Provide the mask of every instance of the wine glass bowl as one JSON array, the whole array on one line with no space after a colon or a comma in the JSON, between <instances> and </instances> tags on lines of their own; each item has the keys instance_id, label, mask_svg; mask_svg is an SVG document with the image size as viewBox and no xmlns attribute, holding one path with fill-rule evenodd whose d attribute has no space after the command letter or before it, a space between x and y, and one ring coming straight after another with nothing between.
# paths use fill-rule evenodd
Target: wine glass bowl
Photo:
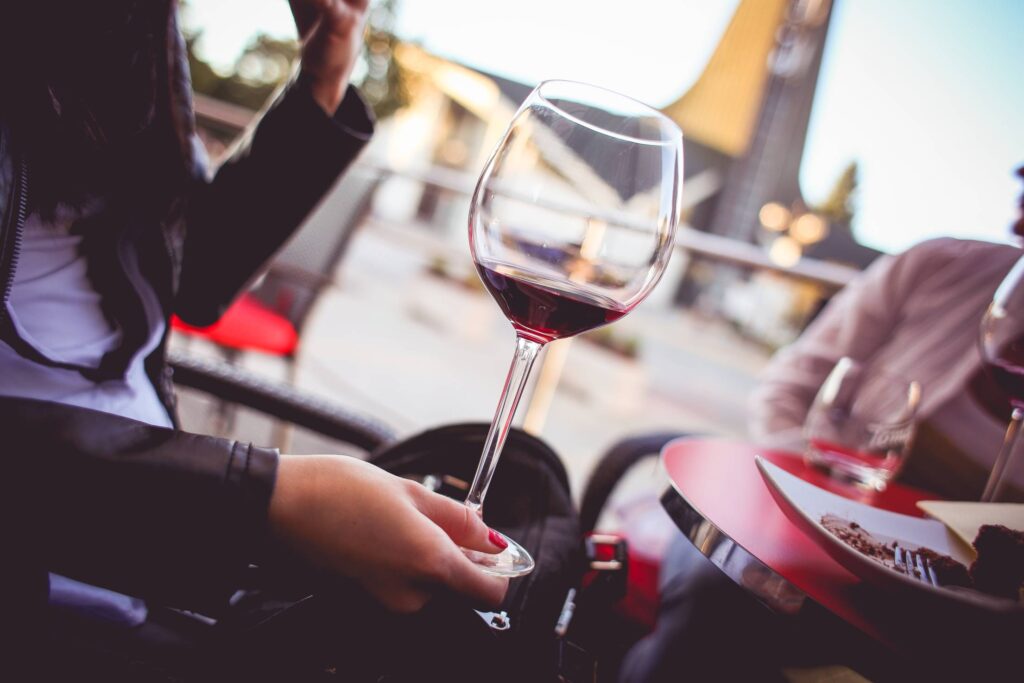
<instances>
[{"instance_id":1,"label":"wine glass bowl","mask_svg":"<svg viewBox=\"0 0 1024 683\"><path fill-rule=\"evenodd\" d=\"M594 86L564 81L543 82L523 104L481 175L470 208L470 246L483 282L518 332L544 343L614 321L636 306L657 283L671 254L671 243L678 216L682 176L682 141L677 126L661 114L632 99ZM557 306L545 295L552 290L562 293ZM530 283L526 286L510 286L510 280Z\"/></svg>"},{"instance_id":2,"label":"wine glass bowl","mask_svg":"<svg viewBox=\"0 0 1024 683\"><path fill-rule=\"evenodd\" d=\"M598 87L570 81L545 81L535 88L520 107L483 170L471 201L469 216L469 247L481 280L512 325L516 335L516 351L466 504L479 511L534 360L544 344L614 322L637 306L657 284L671 255L675 229L679 221L682 190L682 133L665 115L629 97ZM470 554L487 571L514 577L533 567L527 552L510 540L510 548L500 555L516 554L522 561Z\"/></svg>"},{"instance_id":3,"label":"wine glass bowl","mask_svg":"<svg viewBox=\"0 0 1024 683\"><path fill-rule=\"evenodd\" d=\"M842 357L835 365L820 388L807 414L804 426L806 445L804 457L807 464L824 471L837 480L873 491L882 491L898 473L908 455L914 431L914 422L922 393L919 383L897 375L885 369L860 363L848 357Z\"/></svg>"},{"instance_id":4,"label":"wine glass bowl","mask_svg":"<svg viewBox=\"0 0 1024 683\"><path fill-rule=\"evenodd\" d=\"M997 500L1002 489L1005 472L1015 446L1024 414L1024 256L1015 264L1001 282L980 324L979 349L986 370L1007 395L1012 409L1011 418L1002 447L993 466L980 500L986 502Z\"/></svg>"}]
</instances>

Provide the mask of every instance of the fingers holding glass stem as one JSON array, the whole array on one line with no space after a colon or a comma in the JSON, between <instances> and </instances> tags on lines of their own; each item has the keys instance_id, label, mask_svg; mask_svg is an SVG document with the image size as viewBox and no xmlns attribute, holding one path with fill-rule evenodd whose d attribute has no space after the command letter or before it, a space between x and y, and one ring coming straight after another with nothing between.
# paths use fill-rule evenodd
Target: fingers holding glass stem
<instances>
[{"instance_id":1,"label":"fingers holding glass stem","mask_svg":"<svg viewBox=\"0 0 1024 683\"><path fill-rule=\"evenodd\" d=\"M431 491L416 482L398 477L369 463L350 457L323 455L281 455L267 520L276 551L270 557L288 563L295 557L326 572L354 579L389 609L400 612L414 612L421 608L433 593L443 590L459 593L482 605L497 606L504 597L508 582L484 574L464 557L460 547L488 554L500 550L501 544L478 516L457 501Z\"/></svg>"},{"instance_id":2,"label":"fingers holding glass stem","mask_svg":"<svg viewBox=\"0 0 1024 683\"><path fill-rule=\"evenodd\" d=\"M517 335L515 352L470 490L465 503L467 507L482 516L482 505L513 421L517 406L521 398L535 360L544 344ZM468 557L486 572L501 576L519 576L531 572L535 564L528 552L512 540L502 536L507 546L501 553L493 554L464 549Z\"/></svg>"}]
</instances>

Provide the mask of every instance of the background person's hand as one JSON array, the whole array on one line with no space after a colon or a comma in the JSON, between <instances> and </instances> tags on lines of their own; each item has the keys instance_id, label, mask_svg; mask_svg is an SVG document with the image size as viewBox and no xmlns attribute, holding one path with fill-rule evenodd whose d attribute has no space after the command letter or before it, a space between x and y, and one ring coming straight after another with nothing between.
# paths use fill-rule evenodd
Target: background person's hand
<instances>
[{"instance_id":1,"label":"background person's hand","mask_svg":"<svg viewBox=\"0 0 1024 683\"><path fill-rule=\"evenodd\" d=\"M353 458L336 456L285 456L281 458L269 512L271 532L287 546L318 568L356 579L385 606L395 611L410 612L420 609L434 591L445 587L487 606L498 606L507 590L507 579L487 575L465 557L457 545L494 554L502 549L482 519L460 503L430 491L415 482L397 477L372 465Z\"/></svg>"},{"instance_id":2,"label":"background person's hand","mask_svg":"<svg viewBox=\"0 0 1024 683\"><path fill-rule=\"evenodd\" d=\"M302 44L301 57L301 70L311 87L314 99L330 115L334 113L340 103L362 44L363 29L370 0L288 0Z\"/></svg>"}]
</instances>

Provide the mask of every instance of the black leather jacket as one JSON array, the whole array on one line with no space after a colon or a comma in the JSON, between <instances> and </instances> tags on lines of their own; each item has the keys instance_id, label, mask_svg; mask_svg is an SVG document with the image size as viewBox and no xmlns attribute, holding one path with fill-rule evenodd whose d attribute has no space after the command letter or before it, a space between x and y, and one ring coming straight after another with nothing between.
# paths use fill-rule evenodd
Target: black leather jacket
<instances>
[{"instance_id":1,"label":"black leather jacket","mask_svg":"<svg viewBox=\"0 0 1024 683\"><path fill-rule=\"evenodd\" d=\"M20 577L4 587L19 593L20 603L44 604L47 570L173 606L209 609L222 601L240 572L260 553L277 465L277 452L232 441L156 428L117 416L50 402L0 396L0 457L3 461L5 572ZM188 153L193 180L176 213L144 228L163 234L163 264L146 273L168 317L173 313L196 325L213 323L264 262L277 250L365 145L374 127L366 107L351 87L334 119L324 114L302 83L294 83L263 117L250 141L208 179L202 154ZM8 297L32 177L7 129L0 128L0 296ZM172 118L194 130L184 45L172 19L167 48L178 65ZM147 372L173 416L172 397L163 344L146 360Z\"/></svg>"}]
</instances>

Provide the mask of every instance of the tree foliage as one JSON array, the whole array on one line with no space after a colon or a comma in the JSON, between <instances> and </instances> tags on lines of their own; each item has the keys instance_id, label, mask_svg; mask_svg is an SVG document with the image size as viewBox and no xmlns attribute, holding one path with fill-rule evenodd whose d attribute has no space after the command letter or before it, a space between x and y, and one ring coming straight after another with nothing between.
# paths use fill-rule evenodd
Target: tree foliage
<instances>
[{"instance_id":1,"label":"tree foliage","mask_svg":"<svg viewBox=\"0 0 1024 683\"><path fill-rule=\"evenodd\" d=\"M370 15L364 45L365 74L360 83L361 90L379 120L389 116L406 105L409 99L407 76L396 59L395 50L401 40L393 33L399 7L399 0L381 0L375 4Z\"/></svg>"},{"instance_id":2,"label":"tree foliage","mask_svg":"<svg viewBox=\"0 0 1024 683\"><path fill-rule=\"evenodd\" d=\"M288 75L298 54L297 41L276 39L263 34L258 35L245 49L227 74L221 74L197 55L194 46L199 37L198 33L186 38L193 87L195 91L214 98L251 109L260 109L271 94Z\"/></svg>"},{"instance_id":3,"label":"tree foliage","mask_svg":"<svg viewBox=\"0 0 1024 683\"><path fill-rule=\"evenodd\" d=\"M251 109L260 109L272 93L289 75L299 55L299 46L297 40L273 38L265 34L258 34L239 56L227 73L219 72L197 54L195 47L201 36L201 32L192 32L185 35L193 87L199 93ZM399 5L399 0L379 0L373 8L368 19L361 62L356 69L354 78L379 120L389 116L406 104L408 99L405 74L395 58L395 47L401 42L393 32Z\"/></svg>"},{"instance_id":4,"label":"tree foliage","mask_svg":"<svg viewBox=\"0 0 1024 683\"><path fill-rule=\"evenodd\" d=\"M829 194L824 201L813 209L834 225L841 225L850 226L855 210L855 195L858 182L858 166L856 161L851 161L843 170Z\"/></svg>"}]
</instances>

